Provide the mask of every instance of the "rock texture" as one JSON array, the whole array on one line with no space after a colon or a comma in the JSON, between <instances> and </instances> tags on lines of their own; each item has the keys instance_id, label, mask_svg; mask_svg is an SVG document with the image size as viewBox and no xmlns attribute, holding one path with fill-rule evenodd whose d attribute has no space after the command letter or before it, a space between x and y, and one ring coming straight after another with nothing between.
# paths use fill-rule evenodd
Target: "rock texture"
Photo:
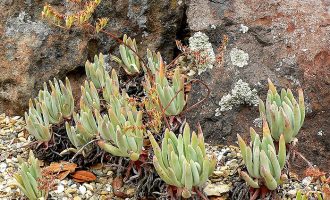
<instances>
[{"instance_id":1,"label":"rock texture","mask_svg":"<svg viewBox=\"0 0 330 200\"><path fill-rule=\"evenodd\" d=\"M0 113L6 112L8 114L22 114L26 108L29 98L35 96L41 87L43 82L48 80L54 77L61 78L68 76L75 80L80 81L79 76L84 75L83 68L84 64L87 59L91 59L100 52L107 53L116 51L117 45L114 41L103 35L96 35L83 31L76 30L70 31L61 30L57 27L50 25L41 19L41 12L45 2L54 6L59 10L65 12L65 8L70 7L66 1L51 0L35 1L24 1L0 0L0 67L1 71L0 76ZM140 52L144 52L147 46L151 49L162 51L165 58L172 58L175 46L174 39L181 28L181 25L184 14L184 3L181 1L169 1L125 0L121 1L113 0L103 0L95 14L95 17L109 17L110 20L108 30L120 37L125 33L141 42L140 46ZM78 90L79 92L79 87L72 86Z\"/></svg>"},{"instance_id":2,"label":"rock texture","mask_svg":"<svg viewBox=\"0 0 330 200\"><path fill-rule=\"evenodd\" d=\"M257 107L253 107L246 105L237 106L217 117L215 115L220 99L231 91L236 83L241 79L245 82L249 83L250 87L257 90L260 97L264 99L267 91L267 78L271 79L278 88L289 87L295 91L299 87L303 87L308 108L307 118L299 136L298 150L304 154L312 163L322 166L324 170L328 170L330 156L330 126L327 121L330 116L330 91L329 87L330 81L330 2L325 0L307 1L292 0L270 1L230 0L191 0L187 13L189 27L192 32L202 31L208 34L215 50L220 46L224 35L228 36L229 40L224 56L224 62L198 77L209 84L211 96L207 103L188 114L189 120L195 122L200 121L206 136L207 141L213 143L231 143L236 142L236 133L248 135L248 128L253 125L253 121L259 116ZM190 104L199 101L206 92L202 86L197 85L193 87ZM231 55L234 49L237 53L237 49L247 53L248 57L244 54L235 57ZM307 166L298 156L297 160L302 169ZM239 60L243 62L237 64Z\"/></svg>"}]
</instances>

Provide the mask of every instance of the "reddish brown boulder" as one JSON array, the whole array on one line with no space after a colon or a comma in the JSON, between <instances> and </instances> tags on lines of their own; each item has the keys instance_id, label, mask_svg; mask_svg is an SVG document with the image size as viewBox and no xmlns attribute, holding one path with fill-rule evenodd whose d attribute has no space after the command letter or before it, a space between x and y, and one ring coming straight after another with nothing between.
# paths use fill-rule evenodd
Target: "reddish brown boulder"
<instances>
[{"instance_id":1,"label":"reddish brown boulder","mask_svg":"<svg viewBox=\"0 0 330 200\"><path fill-rule=\"evenodd\" d=\"M295 91L299 86L303 88L308 108L307 118L299 136L299 150L313 163L322 166L324 170L328 170L330 154L330 125L328 121L330 117L330 22L329 1L318 0L314 1L300 1L296 0L280 1L218 0L213 1L199 0L192 0L188 8L188 23L192 31L202 31L207 33L215 49L220 46L223 35L228 35L229 41L225 54L225 60L223 65L215 67L198 78L208 83L212 93L211 97L206 104L189 113L189 120L196 122L200 121L204 130L207 140L212 143L225 143L233 144L236 140L237 133L247 136L249 126L254 126L253 122L258 116L258 108L244 105L234 107L231 111L223 112L221 116L215 117L215 111L221 98L232 90L236 82L241 79L249 84L251 88L257 89L260 97L264 98L267 91L267 78L271 79L278 88L289 87ZM232 59L230 54L234 48L245 51L248 55L248 64L239 68ZM191 104L201 99L204 89L196 85L192 99ZM302 161L301 168L306 166ZM205 14L203 18L197 17Z\"/></svg>"}]
</instances>

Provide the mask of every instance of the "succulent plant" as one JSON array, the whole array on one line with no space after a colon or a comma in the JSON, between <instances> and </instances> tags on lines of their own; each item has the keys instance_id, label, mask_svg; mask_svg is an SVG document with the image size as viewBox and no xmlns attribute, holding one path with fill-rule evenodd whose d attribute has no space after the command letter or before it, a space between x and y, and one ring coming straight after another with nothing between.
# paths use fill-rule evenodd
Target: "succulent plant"
<instances>
[{"instance_id":1,"label":"succulent plant","mask_svg":"<svg viewBox=\"0 0 330 200\"><path fill-rule=\"evenodd\" d=\"M278 94L276 88L268 78L269 88L267 96L266 105L259 98L259 109L261 116L265 115L270 127L272 136L277 142L279 139L281 134L283 134L285 139L285 143L290 143L295 138L303 124L305 116L305 111L304 98L302 89L298 90L299 97L298 98L298 103L295 99L290 89L284 90L286 89L281 89L281 95Z\"/></svg>"},{"instance_id":2,"label":"succulent plant","mask_svg":"<svg viewBox=\"0 0 330 200\"><path fill-rule=\"evenodd\" d=\"M274 145L266 119L263 119L263 137L261 141L259 136L252 127L250 130L251 141L250 146L247 146L243 139L237 134L239 145L244 162L248 171L248 173L242 171L241 176L251 187L255 188L259 188L260 184L264 184L269 190L275 190L280 182L281 172L285 164L286 160L286 151L285 140L283 134L280 136L279 143L278 153L276 156L276 149Z\"/></svg>"},{"instance_id":3,"label":"succulent plant","mask_svg":"<svg viewBox=\"0 0 330 200\"><path fill-rule=\"evenodd\" d=\"M71 86L68 78L65 79L65 87L61 80L57 81L54 77L54 86L50 81L49 83L53 93L54 92L59 102L60 106L61 113L64 118L69 118L72 116L74 109L74 98L73 98Z\"/></svg>"},{"instance_id":4,"label":"succulent plant","mask_svg":"<svg viewBox=\"0 0 330 200\"><path fill-rule=\"evenodd\" d=\"M75 130L71 128L69 129L67 129L67 131L69 138L74 145L80 143L72 142L73 141L75 141L76 140L72 138L74 137L73 133L75 133L75 132L82 136L84 139L89 141L90 140L93 138L95 138L98 132L98 126L97 121L94 116L92 111L89 109L85 109L87 110L82 110L81 109L80 114L74 113L73 117L75 122ZM96 116L99 112L100 111L96 110L95 109L94 113ZM70 134L73 135L73 137L70 138Z\"/></svg>"},{"instance_id":5,"label":"succulent plant","mask_svg":"<svg viewBox=\"0 0 330 200\"><path fill-rule=\"evenodd\" d=\"M203 185L214 170L216 165L217 161L214 155L211 158L206 155L204 140L203 136L201 132L197 135L194 131L191 135L189 124L186 124L183 131L183 135L181 134L177 137L172 131L166 130L162 142L161 149L150 131L148 134L150 140L154 151L153 164L159 176L169 185L177 187L181 193L182 197L187 198L191 196L193 187L197 187Z\"/></svg>"},{"instance_id":6,"label":"succulent plant","mask_svg":"<svg viewBox=\"0 0 330 200\"><path fill-rule=\"evenodd\" d=\"M88 60L85 64L85 68L86 74L88 79L93 82L94 86L98 89L100 89L104 87L105 86L106 78L106 74L108 74L105 69L106 69L105 66L104 56L101 52L98 57L96 54L94 57L94 63L92 63L89 61Z\"/></svg>"},{"instance_id":7,"label":"succulent plant","mask_svg":"<svg viewBox=\"0 0 330 200\"><path fill-rule=\"evenodd\" d=\"M86 134L86 132L84 132L80 133L77 128L76 126L70 126L68 122L66 122L65 125L67 134L70 141L73 145L76 148L69 148L64 150L59 154L63 155L68 152L73 152L77 153L79 149L84 147L84 148L81 152L84 157L86 157L89 153L91 151L91 147L93 146L83 146L85 145L92 140L93 136L92 138L93 135Z\"/></svg>"},{"instance_id":8,"label":"succulent plant","mask_svg":"<svg viewBox=\"0 0 330 200\"><path fill-rule=\"evenodd\" d=\"M40 189L40 186L38 182L41 177L42 177L38 159L35 158L31 150L29 154L29 157L28 162L23 162L23 160L19 158L20 166L20 171L14 175L15 181L16 179L15 185L17 185L20 189L27 197L28 199L33 200L37 200L42 198L46 199L47 191Z\"/></svg>"},{"instance_id":9,"label":"succulent plant","mask_svg":"<svg viewBox=\"0 0 330 200\"><path fill-rule=\"evenodd\" d=\"M153 73L151 74L156 74L156 73L159 69L161 64L163 64L164 66L163 60L161 56L160 52L156 53L151 51L148 49L147 50L147 55L148 65L147 65L150 70Z\"/></svg>"},{"instance_id":10,"label":"succulent plant","mask_svg":"<svg viewBox=\"0 0 330 200\"><path fill-rule=\"evenodd\" d=\"M125 34L123 38L123 43L127 44L126 45L122 44L119 46L119 50L121 58L121 59L115 56L112 56L112 60L113 60L119 64L123 67L127 74L131 75L135 75L140 73L141 64L140 63L139 56L136 54L138 51L135 39L132 39ZM126 47L129 46L130 48ZM131 51L134 50L135 52Z\"/></svg>"},{"instance_id":11,"label":"succulent plant","mask_svg":"<svg viewBox=\"0 0 330 200\"><path fill-rule=\"evenodd\" d=\"M103 140L99 141L98 144L101 148L115 156L129 157L133 162L138 160L143 149L143 145L144 131L142 119L142 111L137 111L136 107L133 106L127 103L125 99L121 96L117 97L113 96L110 106L108 110L108 114L101 116L97 116L98 124L98 131L100 135ZM124 93L123 95L125 96L128 94Z\"/></svg>"},{"instance_id":12,"label":"succulent plant","mask_svg":"<svg viewBox=\"0 0 330 200\"><path fill-rule=\"evenodd\" d=\"M184 79L181 75L180 70L179 68L176 68L172 79L172 85L170 85L165 74L165 66L161 65L158 73L156 73L156 78L155 78L157 93L159 97L162 108L165 109L165 113L166 115L171 116L180 114L183 110L186 104L184 92Z\"/></svg>"},{"instance_id":13,"label":"succulent plant","mask_svg":"<svg viewBox=\"0 0 330 200\"><path fill-rule=\"evenodd\" d=\"M103 96L104 100L108 103L111 103L111 100L113 96L118 97L120 95L119 88L119 83L117 74L115 70L113 68L111 75L111 79L110 76L107 74L106 73L105 86L103 89Z\"/></svg>"},{"instance_id":14,"label":"succulent plant","mask_svg":"<svg viewBox=\"0 0 330 200\"><path fill-rule=\"evenodd\" d=\"M86 80L84 86L81 86L81 94L80 105L80 109L85 111L90 109L91 108L95 109L100 110L100 101L99 97L98 92L92 81L88 83Z\"/></svg>"},{"instance_id":15,"label":"succulent plant","mask_svg":"<svg viewBox=\"0 0 330 200\"><path fill-rule=\"evenodd\" d=\"M25 114L26 128L29 133L35 137L38 141L43 142L47 142L51 139L52 133L51 135L50 128L51 126L49 122L48 115L46 111L45 103L44 102L42 106L37 100L34 107L32 100L30 100L29 105L29 109L28 114L26 111Z\"/></svg>"},{"instance_id":16,"label":"succulent plant","mask_svg":"<svg viewBox=\"0 0 330 200\"><path fill-rule=\"evenodd\" d=\"M69 81L67 77L65 83L66 81L65 87L62 81L60 79L59 81L54 78L54 84L50 81L49 80L49 84L51 88L51 92L48 91L47 85L48 84L44 83L44 89L39 91L39 94L37 100L41 103L41 107L44 108L44 112L47 116L50 123L53 124L57 124L61 122L63 118L63 117L68 118L70 118L73 112L74 108L74 98L73 98L71 86Z\"/></svg>"}]
</instances>

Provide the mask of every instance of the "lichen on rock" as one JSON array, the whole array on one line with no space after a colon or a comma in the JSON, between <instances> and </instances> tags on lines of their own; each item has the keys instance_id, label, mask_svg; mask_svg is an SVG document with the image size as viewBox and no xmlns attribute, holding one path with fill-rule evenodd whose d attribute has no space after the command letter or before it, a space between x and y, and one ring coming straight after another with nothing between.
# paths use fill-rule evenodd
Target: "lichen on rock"
<instances>
[{"instance_id":1,"label":"lichen on rock","mask_svg":"<svg viewBox=\"0 0 330 200\"><path fill-rule=\"evenodd\" d=\"M41 21L31 21L31 17L26 13L23 10L17 17L9 18L6 24L5 36L10 37L19 38L23 36L29 36L33 33L34 33L38 36L39 40L44 40L51 32L50 28L43 22Z\"/></svg>"},{"instance_id":2,"label":"lichen on rock","mask_svg":"<svg viewBox=\"0 0 330 200\"><path fill-rule=\"evenodd\" d=\"M196 69L191 69L191 73L195 73L195 71L197 71L199 75L208 69L212 69L214 64L216 60L214 51L212 45L209 41L209 37L204 33L200 32L196 32L193 36L189 38L189 49L194 53L198 53L200 57L201 62L197 62L197 64Z\"/></svg>"},{"instance_id":3,"label":"lichen on rock","mask_svg":"<svg viewBox=\"0 0 330 200\"><path fill-rule=\"evenodd\" d=\"M256 89L251 90L251 89L248 84L249 83L243 82L241 79L237 82L236 82L234 87L229 94L226 95L222 97L219 103L220 107L216 109L216 113L215 116L217 116L221 115L221 112L227 111L232 109L235 105L236 106L244 104L249 105L254 105L254 106L258 105L258 97Z\"/></svg>"},{"instance_id":4,"label":"lichen on rock","mask_svg":"<svg viewBox=\"0 0 330 200\"><path fill-rule=\"evenodd\" d=\"M136 21L137 25L138 23L139 28L143 29L147 28L147 18L146 14L148 7L149 9L148 1L146 0L139 1L129 0L128 6L128 10L127 17L128 17L132 20Z\"/></svg>"},{"instance_id":5,"label":"lichen on rock","mask_svg":"<svg viewBox=\"0 0 330 200\"><path fill-rule=\"evenodd\" d=\"M249 57L248 53L247 53L242 50L235 48L233 48L230 53L230 59L233 65L240 67L244 67L244 66L248 65Z\"/></svg>"},{"instance_id":6,"label":"lichen on rock","mask_svg":"<svg viewBox=\"0 0 330 200\"><path fill-rule=\"evenodd\" d=\"M248 32L249 28L243 24L241 24L240 27L239 31L243 33L244 33Z\"/></svg>"}]
</instances>

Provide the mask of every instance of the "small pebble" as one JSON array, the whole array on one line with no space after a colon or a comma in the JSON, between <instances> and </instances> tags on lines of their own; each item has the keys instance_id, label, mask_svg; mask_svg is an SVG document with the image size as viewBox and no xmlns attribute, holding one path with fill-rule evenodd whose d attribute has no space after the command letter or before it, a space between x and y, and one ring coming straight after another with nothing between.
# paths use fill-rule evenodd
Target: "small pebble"
<instances>
[{"instance_id":1,"label":"small pebble","mask_svg":"<svg viewBox=\"0 0 330 200\"><path fill-rule=\"evenodd\" d=\"M63 185L61 184L60 183L57 187L57 188L56 192L59 193L65 192L64 191L65 189Z\"/></svg>"},{"instance_id":2,"label":"small pebble","mask_svg":"<svg viewBox=\"0 0 330 200\"><path fill-rule=\"evenodd\" d=\"M297 190L293 189L294 190L290 190L287 192L290 197L295 197L297 192Z\"/></svg>"},{"instance_id":3,"label":"small pebble","mask_svg":"<svg viewBox=\"0 0 330 200\"><path fill-rule=\"evenodd\" d=\"M112 186L110 184L106 184L106 190L109 192L113 191L112 190Z\"/></svg>"},{"instance_id":4,"label":"small pebble","mask_svg":"<svg viewBox=\"0 0 330 200\"><path fill-rule=\"evenodd\" d=\"M1 173L5 172L6 168L7 168L7 164L3 162L1 163L0 164L0 171Z\"/></svg>"},{"instance_id":5,"label":"small pebble","mask_svg":"<svg viewBox=\"0 0 330 200\"><path fill-rule=\"evenodd\" d=\"M80 200L82 199L78 196L75 196L73 200Z\"/></svg>"},{"instance_id":6,"label":"small pebble","mask_svg":"<svg viewBox=\"0 0 330 200\"><path fill-rule=\"evenodd\" d=\"M65 190L65 193L68 194L72 194L77 192L78 191L74 188L69 188Z\"/></svg>"},{"instance_id":7,"label":"small pebble","mask_svg":"<svg viewBox=\"0 0 330 200\"><path fill-rule=\"evenodd\" d=\"M312 181L312 177L306 177L302 180L302 184L305 186L311 185L310 184Z\"/></svg>"},{"instance_id":8,"label":"small pebble","mask_svg":"<svg viewBox=\"0 0 330 200\"><path fill-rule=\"evenodd\" d=\"M85 194L87 190L85 186L80 186L79 189L80 192L83 196Z\"/></svg>"},{"instance_id":9,"label":"small pebble","mask_svg":"<svg viewBox=\"0 0 330 200\"><path fill-rule=\"evenodd\" d=\"M63 180L62 179L61 184L66 185L68 184L68 181L67 180Z\"/></svg>"},{"instance_id":10,"label":"small pebble","mask_svg":"<svg viewBox=\"0 0 330 200\"><path fill-rule=\"evenodd\" d=\"M86 183L82 185L84 186L89 190L93 191L94 189L92 185Z\"/></svg>"}]
</instances>

